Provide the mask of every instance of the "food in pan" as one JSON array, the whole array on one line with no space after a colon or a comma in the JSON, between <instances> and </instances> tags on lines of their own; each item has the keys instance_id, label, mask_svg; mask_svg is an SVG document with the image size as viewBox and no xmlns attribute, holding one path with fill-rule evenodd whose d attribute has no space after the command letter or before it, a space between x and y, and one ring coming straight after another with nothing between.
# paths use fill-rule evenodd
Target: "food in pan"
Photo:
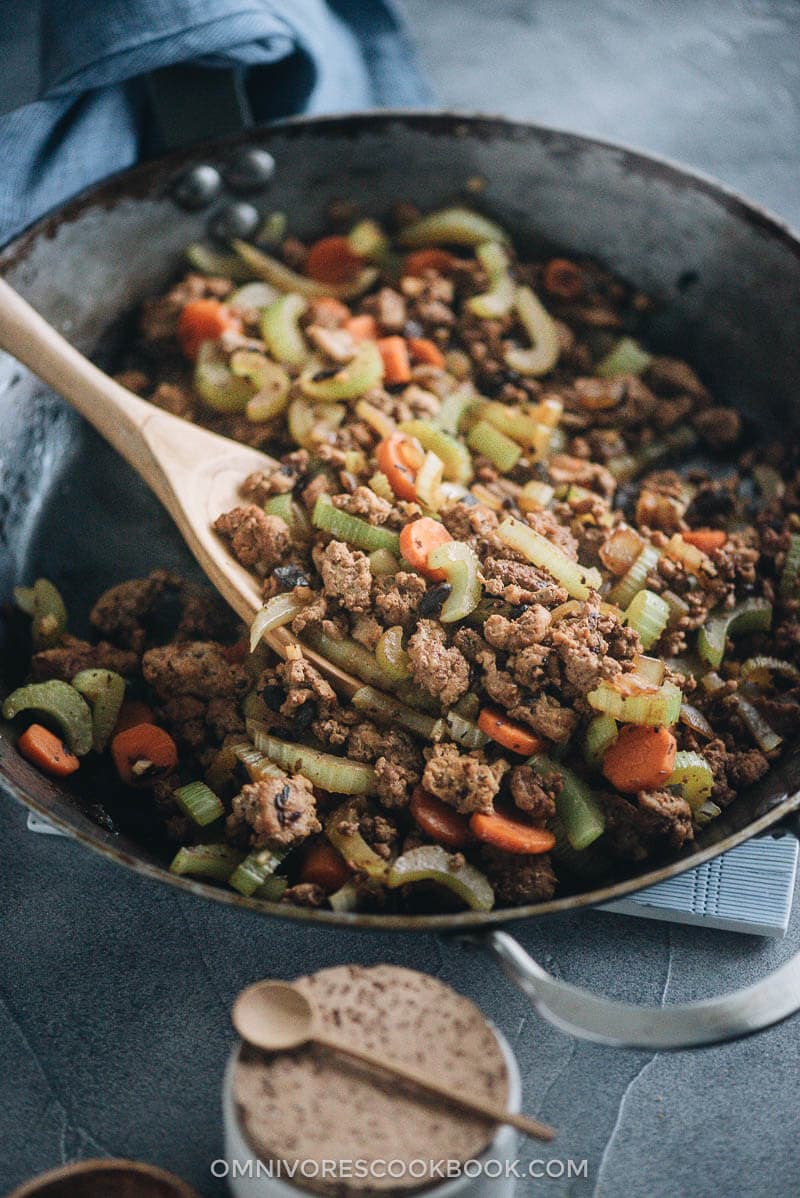
<instances>
[{"instance_id":1,"label":"food in pan","mask_svg":"<svg viewBox=\"0 0 800 1198\"><path fill-rule=\"evenodd\" d=\"M263 582L264 603L245 639L218 604L164 571L111 588L91 609L92 642L70 638L60 593L43 578L17 596L33 627L32 680L9 696L3 714L25 721L19 750L41 768L81 786L88 762L112 764L131 806L158 817L177 846L171 869L263 898L340 910L483 910L547 900L559 885L681 850L784 750L800 714L800 520L796 514L800 474L793 446L751 444L736 412L718 403L686 362L653 354L644 344L650 301L590 261L517 254L504 229L464 207L420 214L404 203L385 226L337 206L331 231L304 245L273 215L255 243L188 248L193 272L142 308L139 339L120 379L156 404L272 454L275 467L242 480L240 504L214 525L234 556ZM285 625L308 647L364 683L346 702L297 647L283 662L268 651L264 636Z\"/></svg>"}]
</instances>

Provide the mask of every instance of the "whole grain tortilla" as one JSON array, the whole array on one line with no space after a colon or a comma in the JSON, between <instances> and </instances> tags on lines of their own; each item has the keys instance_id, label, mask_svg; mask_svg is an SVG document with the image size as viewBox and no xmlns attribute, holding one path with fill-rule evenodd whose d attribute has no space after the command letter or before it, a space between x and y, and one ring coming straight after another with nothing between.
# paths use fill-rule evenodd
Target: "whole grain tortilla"
<instances>
[{"instance_id":1,"label":"whole grain tortilla","mask_svg":"<svg viewBox=\"0 0 800 1198\"><path fill-rule=\"evenodd\" d=\"M233 1077L234 1102L245 1137L261 1161L291 1163L333 1161L464 1161L480 1156L493 1137L497 1127L422 1094L419 1090L327 1050L312 1045L293 1052L268 1054L243 1046ZM504 1105L508 1098L508 1073L500 1046L484 1016L474 1004L433 977L395 966L382 965L374 967L344 966L324 970L294 983L315 1002L323 1028L353 1045L428 1071L433 1077L453 1083L460 1090ZM406 1196L444 1179L427 1173L402 1179L380 1178L303 1179L297 1172L293 1184L311 1193L346 1198Z\"/></svg>"}]
</instances>

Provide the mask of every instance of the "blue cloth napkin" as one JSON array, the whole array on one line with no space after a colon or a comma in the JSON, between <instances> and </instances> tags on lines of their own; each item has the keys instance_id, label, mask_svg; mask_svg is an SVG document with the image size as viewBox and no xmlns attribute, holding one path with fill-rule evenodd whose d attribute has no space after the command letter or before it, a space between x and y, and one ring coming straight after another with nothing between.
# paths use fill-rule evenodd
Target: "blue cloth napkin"
<instances>
[{"instance_id":1,"label":"blue cloth napkin","mask_svg":"<svg viewBox=\"0 0 800 1198\"><path fill-rule=\"evenodd\" d=\"M138 162L147 143L148 95L145 80L146 73L178 63L196 62L210 70L235 67L245 72L255 119L265 121L293 113L316 113L386 106L421 106L433 97L417 66L407 32L392 0L186 0L40 0L39 45L31 47L31 61L40 60L39 99L0 116L0 244L58 203L98 179Z\"/></svg>"}]
</instances>

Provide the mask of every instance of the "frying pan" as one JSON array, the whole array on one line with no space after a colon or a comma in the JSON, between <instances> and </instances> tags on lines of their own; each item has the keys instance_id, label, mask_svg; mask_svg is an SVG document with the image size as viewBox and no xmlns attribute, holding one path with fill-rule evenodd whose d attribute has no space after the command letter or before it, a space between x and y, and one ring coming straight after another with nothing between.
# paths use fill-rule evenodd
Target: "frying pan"
<instances>
[{"instance_id":1,"label":"frying pan","mask_svg":"<svg viewBox=\"0 0 800 1198\"><path fill-rule=\"evenodd\" d=\"M660 160L569 133L485 117L387 112L342 117L293 120L160 159L106 181L41 221L0 251L0 269L14 286L79 348L108 364L130 330L129 314L144 297L162 289L176 272L187 242L205 237L209 212L185 212L172 198L177 179L199 162L223 166L244 144L267 147L278 163L268 206L288 213L299 236L318 230L333 197L356 198L367 212L382 213L399 197L427 207L448 202L476 177L486 180L481 203L530 250L553 248L593 256L658 300L646 336L660 350L691 360L719 398L740 408L757 425L791 436L799 421L800 342L787 314L800 310L800 242L777 220L717 184ZM701 833L691 851L666 864L620 875L615 883L532 906L490 912L410 916L336 913L272 905L168 873L168 856L146 826L112 830L90 796L78 796L33 769L16 753L12 731L0 728L0 789L112 861L201 896L303 924L444 932L477 941L491 952L544 1016L574 1035L634 1048L675 1049L747 1035L800 1009L800 955L749 990L685 1006L652 1009L616 1004L555 980L528 956L501 925L610 901L677 874L787 821L800 809L800 753L794 751ZM90 599L115 582L162 566L193 575L195 566L163 511L133 473L61 401L9 357L0 366L0 602L8 604L13 586L43 574L58 581L72 612L85 611ZM7 687L19 682L18 635L5 623L0 682Z\"/></svg>"}]
</instances>

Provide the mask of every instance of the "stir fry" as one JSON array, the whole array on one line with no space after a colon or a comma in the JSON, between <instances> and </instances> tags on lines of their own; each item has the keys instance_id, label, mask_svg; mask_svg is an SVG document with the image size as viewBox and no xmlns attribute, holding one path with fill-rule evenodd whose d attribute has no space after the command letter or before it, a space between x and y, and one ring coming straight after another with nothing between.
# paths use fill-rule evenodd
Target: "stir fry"
<instances>
[{"instance_id":1,"label":"stir fry","mask_svg":"<svg viewBox=\"0 0 800 1198\"><path fill-rule=\"evenodd\" d=\"M82 775L87 757L112 761L120 785L156 813L174 844L173 872L219 881L248 896L336 910L479 910L536 902L630 864L680 851L783 752L800 715L800 472L790 447L745 448L739 414L717 403L688 363L645 348L649 300L589 260L520 258L505 230L480 213L459 206L423 215L404 203L382 224L337 203L329 232L307 244L285 233L285 219L273 213L253 243L188 247L191 273L142 308L139 339L119 380L165 409L267 451L275 464L242 480L240 504L214 523L233 556L260 580L265 604L246 632L216 602L164 571L111 588L91 609L95 642L71 638L59 590L44 578L17 592L17 604L32 620L31 680L9 696L2 713L27 723L18 747L29 760L54 776ZM317 654L359 681L354 695L340 694L307 654ZM283 661L268 647L269 636L282 627L293 633Z\"/></svg>"}]
</instances>

